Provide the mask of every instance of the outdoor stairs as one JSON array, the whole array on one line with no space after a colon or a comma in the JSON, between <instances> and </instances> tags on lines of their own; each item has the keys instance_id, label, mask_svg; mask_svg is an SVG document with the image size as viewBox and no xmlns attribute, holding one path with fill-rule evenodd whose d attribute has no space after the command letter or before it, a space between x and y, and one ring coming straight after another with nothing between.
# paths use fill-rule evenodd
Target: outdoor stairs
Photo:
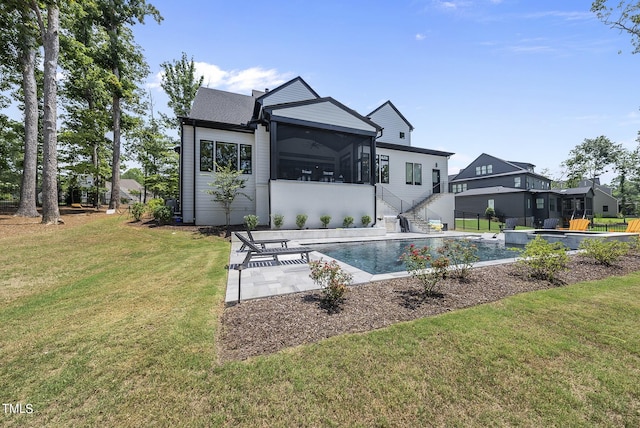
<instances>
[{"instance_id":1,"label":"outdoor stairs","mask_svg":"<svg viewBox=\"0 0 640 428\"><path fill-rule=\"evenodd\" d=\"M405 213L404 214L410 222L410 226L413 231L425 233L430 233L434 231L429 227L428 222L429 218L424 218L420 213L424 212L426 207L433 202L442 196L442 193L434 193L417 204Z\"/></svg>"}]
</instances>

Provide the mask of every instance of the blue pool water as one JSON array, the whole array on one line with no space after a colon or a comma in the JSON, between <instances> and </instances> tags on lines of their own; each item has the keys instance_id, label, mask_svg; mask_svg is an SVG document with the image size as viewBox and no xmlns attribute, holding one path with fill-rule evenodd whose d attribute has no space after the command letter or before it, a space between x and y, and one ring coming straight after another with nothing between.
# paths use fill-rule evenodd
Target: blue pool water
<instances>
[{"instance_id":1,"label":"blue pool water","mask_svg":"<svg viewBox=\"0 0 640 428\"><path fill-rule=\"evenodd\" d=\"M437 255L436 250L443 245L444 238L440 237L420 239L373 241L350 243L340 243L313 245L314 250L372 274L378 274L394 272L400 272L406 270L400 257L411 243L420 248L427 245L431 250L433 255ZM477 248L477 255L481 261L505 259L517 257L518 253L512 250L523 248L519 246L505 246L503 242L485 241L473 241Z\"/></svg>"}]
</instances>

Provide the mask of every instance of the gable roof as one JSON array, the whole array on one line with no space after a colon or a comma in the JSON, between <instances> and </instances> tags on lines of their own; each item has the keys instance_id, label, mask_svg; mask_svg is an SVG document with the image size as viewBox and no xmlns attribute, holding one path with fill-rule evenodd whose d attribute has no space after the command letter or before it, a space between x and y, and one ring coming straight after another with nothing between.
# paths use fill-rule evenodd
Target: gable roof
<instances>
[{"instance_id":1,"label":"gable roof","mask_svg":"<svg viewBox=\"0 0 640 428\"><path fill-rule=\"evenodd\" d=\"M315 99L272 105L264 107L263 111L269 115L273 116L277 116L277 111L281 110L301 108L307 106L320 105L318 104L328 103L345 112L363 123L374 130L375 132L379 132L382 128L370 119L361 115L357 112L349 108L331 97L324 97Z\"/></svg>"},{"instance_id":2,"label":"gable roof","mask_svg":"<svg viewBox=\"0 0 640 428\"><path fill-rule=\"evenodd\" d=\"M507 161L498 157L484 153L482 153L468 165L464 168L460 170L456 176L450 181L483 179L489 177L495 177L513 175L525 173L549 180L548 178L544 176L531 171L535 165L529 163L523 162ZM496 172L489 174L485 174L477 177L474 171L470 169L483 158L489 158L494 164L494 171L499 171L500 169L495 166L496 163L500 163L510 169L510 171Z\"/></svg>"},{"instance_id":3,"label":"gable roof","mask_svg":"<svg viewBox=\"0 0 640 428\"><path fill-rule=\"evenodd\" d=\"M279 86L272 90L267 90L260 96L256 100L258 103L263 104L265 99L273 96L279 92L296 83L300 83L312 94L314 98L320 98L316 91L311 88L300 76L299 76Z\"/></svg>"},{"instance_id":4,"label":"gable roof","mask_svg":"<svg viewBox=\"0 0 640 428\"><path fill-rule=\"evenodd\" d=\"M390 100L388 100L380 106L367 115L368 118L370 118L377 112L387 105L391 107L395 112L409 127L412 132L415 129L412 125L402 114L395 106Z\"/></svg>"}]
</instances>

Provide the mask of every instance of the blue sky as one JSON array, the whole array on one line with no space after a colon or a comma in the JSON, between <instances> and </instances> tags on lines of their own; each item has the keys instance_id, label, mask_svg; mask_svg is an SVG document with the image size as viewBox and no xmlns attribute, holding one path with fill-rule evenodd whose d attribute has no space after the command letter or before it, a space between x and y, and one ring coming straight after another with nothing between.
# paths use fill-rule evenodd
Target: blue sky
<instances>
[{"instance_id":1,"label":"blue sky","mask_svg":"<svg viewBox=\"0 0 640 428\"><path fill-rule=\"evenodd\" d=\"M148 80L157 110L167 111L166 98L159 86L160 63L178 59L183 51L193 58L209 87L249 94L252 89L272 88L299 75L322 96L331 96L364 115L390 99L415 127L412 137L413 146L456 152L450 161L450 173L454 173L484 152L503 159L535 163L538 172L547 167L555 177L570 150L585 139L603 135L630 148L635 147L640 125L640 55L632 55L630 37L600 23L589 10L591 0L463 0L325 1L293 0L286 1L150 0L160 11L165 20L159 25L152 20L135 27L136 42L142 46L152 72Z\"/></svg>"}]
</instances>

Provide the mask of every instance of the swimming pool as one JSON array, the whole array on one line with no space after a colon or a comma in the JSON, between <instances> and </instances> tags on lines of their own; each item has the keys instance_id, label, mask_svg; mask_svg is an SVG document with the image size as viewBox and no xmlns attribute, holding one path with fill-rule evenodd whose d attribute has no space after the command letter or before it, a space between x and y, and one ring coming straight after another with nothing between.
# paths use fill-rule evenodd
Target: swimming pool
<instances>
[{"instance_id":1,"label":"swimming pool","mask_svg":"<svg viewBox=\"0 0 640 428\"><path fill-rule=\"evenodd\" d=\"M445 238L439 237L431 238L396 240L371 241L348 243L314 244L313 247L316 251L372 274L399 272L406 270L403 262L399 260L401 256L409 245L413 244L418 247L428 246L432 250L432 255L436 255L436 250L443 245ZM475 240L473 242L477 247L477 254L481 261L515 258L519 254L513 249L522 249L522 245L505 246L503 242Z\"/></svg>"}]
</instances>

